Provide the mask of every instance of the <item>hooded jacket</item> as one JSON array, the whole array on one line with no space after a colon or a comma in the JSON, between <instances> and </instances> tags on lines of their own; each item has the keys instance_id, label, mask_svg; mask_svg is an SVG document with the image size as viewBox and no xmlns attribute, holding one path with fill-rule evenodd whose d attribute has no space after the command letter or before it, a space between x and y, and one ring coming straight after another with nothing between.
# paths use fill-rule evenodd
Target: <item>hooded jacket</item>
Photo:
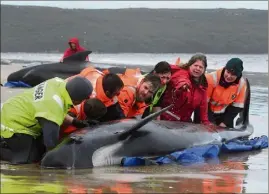
<instances>
[{"instance_id":1,"label":"hooded jacket","mask_svg":"<svg viewBox=\"0 0 269 194\"><path fill-rule=\"evenodd\" d=\"M206 124L211 124L208 120L207 109L208 108L207 103L207 95L206 90L208 88L204 85L195 83L192 79L190 74L188 70L179 67L171 64L172 72L172 76L170 81L167 86L167 88L162 98L161 105L163 108L170 105L173 102L175 106L170 109L170 112L180 119L180 121L189 122L191 121L191 116L195 109L198 108L200 109L200 113L201 123ZM161 116L161 120L177 121L178 119L165 112ZM189 87L189 91L179 91L178 89L185 85L186 83Z\"/></svg>"},{"instance_id":2,"label":"hooded jacket","mask_svg":"<svg viewBox=\"0 0 269 194\"><path fill-rule=\"evenodd\" d=\"M70 47L66 49L63 56L61 60L63 60L63 59L68 57L78 52L85 51L86 49L81 46L80 46L78 38L74 37L75 38L71 38L68 43L70 45L72 43L74 43L76 45L76 49L74 50L70 48ZM86 60L89 61L89 59L87 56Z\"/></svg>"}]
</instances>

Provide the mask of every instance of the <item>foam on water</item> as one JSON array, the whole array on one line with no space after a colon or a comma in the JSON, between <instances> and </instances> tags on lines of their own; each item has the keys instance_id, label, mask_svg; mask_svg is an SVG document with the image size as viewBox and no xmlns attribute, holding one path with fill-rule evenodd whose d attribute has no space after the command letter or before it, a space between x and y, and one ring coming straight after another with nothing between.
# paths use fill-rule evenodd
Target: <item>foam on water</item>
<instances>
[{"instance_id":1,"label":"foam on water","mask_svg":"<svg viewBox=\"0 0 269 194\"><path fill-rule=\"evenodd\" d=\"M193 54L173 53L158 54L142 53L119 53L113 54L105 53L92 53L90 56L90 61L98 63L124 64L129 65L148 66L152 66L159 62L164 60L170 63L174 63L179 56L183 62L187 62ZM233 57L237 57L241 58L244 62L244 70L251 72L268 72L268 56L265 54L218 54L206 54L208 61L208 67L211 69L216 69L221 67L225 65L228 60ZM9 60L13 62L23 62L27 63L32 62L55 62L59 61L63 54L57 53L1 53L1 60Z\"/></svg>"}]
</instances>

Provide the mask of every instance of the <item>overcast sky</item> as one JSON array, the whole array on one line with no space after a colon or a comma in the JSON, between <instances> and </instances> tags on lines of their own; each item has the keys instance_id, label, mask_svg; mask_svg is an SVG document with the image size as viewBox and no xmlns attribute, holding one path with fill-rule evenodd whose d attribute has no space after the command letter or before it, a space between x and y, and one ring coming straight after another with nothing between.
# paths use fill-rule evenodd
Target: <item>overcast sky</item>
<instances>
[{"instance_id":1,"label":"overcast sky","mask_svg":"<svg viewBox=\"0 0 269 194\"><path fill-rule=\"evenodd\" d=\"M1 4L18 5L28 5L47 6L65 8L71 8L94 9L108 9L131 8L137 8L141 7L148 8L178 8L185 9L192 8L196 9L202 8L200 9L215 8L229 8L233 9L240 8L255 9L268 10L268 1L1 1Z\"/></svg>"}]
</instances>

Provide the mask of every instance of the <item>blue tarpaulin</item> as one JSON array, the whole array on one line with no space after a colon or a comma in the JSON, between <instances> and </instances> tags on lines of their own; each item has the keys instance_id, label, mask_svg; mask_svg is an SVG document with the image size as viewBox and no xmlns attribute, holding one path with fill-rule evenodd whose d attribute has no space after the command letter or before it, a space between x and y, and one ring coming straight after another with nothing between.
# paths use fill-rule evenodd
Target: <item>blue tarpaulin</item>
<instances>
[{"instance_id":1,"label":"blue tarpaulin","mask_svg":"<svg viewBox=\"0 0 269 194\"><path fill-rule=\"evenodd\" d=\"M256 150L263 149L268 147L268 136L260 136L262 137L257 137L253 139L247 140L235 140L224 143L221 146L217 145L212 145L212 144L188 148L182 151L177 151L165 156L153 158L135 157L124 157L122 160L122 166L134 166L149 165L156 164L158 165L175 163L183 165L189 165L203 163L208 159L217 158L219 154L223 153L232 152L238 152Z\"/></svg>"},{"instance_id":2,"label":"blue tarpaulin","mask_svg":"<svg viewBox=\"0 0 269 194\"><path fill-rule=\"evenodd\" d=\"M28 88L33 87L21 81L16 82L14 81L9 81L5 83L4 86L4 87L15 88L17 87L22 88Z\"/></svg>"},{"instance_id":3,"label":"blue tarpaulin","mask_svg":"<svg viewBox=\"0 0 269 194\"><path fill-rule=\"evenodd\" d=\"M268 146L268 137L266 136L262 136L260 137L256 137L252 139L248 140L235 140L228 142L224 144L222 144L221 149L222 152L237 152L246 151L257 150L265 148L269 147Z\"/></svg>"}]
</instances>

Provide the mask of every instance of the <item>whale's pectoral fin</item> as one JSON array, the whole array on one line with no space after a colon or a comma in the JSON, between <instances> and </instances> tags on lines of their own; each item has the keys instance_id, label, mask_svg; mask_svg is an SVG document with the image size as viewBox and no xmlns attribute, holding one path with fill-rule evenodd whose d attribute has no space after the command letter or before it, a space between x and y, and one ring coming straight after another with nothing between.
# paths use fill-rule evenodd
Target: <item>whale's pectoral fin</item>
<instances>
[{"instance_id":1,"label":"whale's pectoral fin","mask_svg":"<svg viewBox=\"0 0 269 194\"><path fill-rule=\"evenodd\" d=\"M124 131L125 132L120 133L119 138L118 136L119 140L121 140L125 139L129 136L134 132L141 128L141 127L145 125L151 121L156 118L164 112L171 108L171 107L175 105L172 104L168 106L159 111L152 114L139 121L129 129Z\"/></svg>"}]
</instances>

